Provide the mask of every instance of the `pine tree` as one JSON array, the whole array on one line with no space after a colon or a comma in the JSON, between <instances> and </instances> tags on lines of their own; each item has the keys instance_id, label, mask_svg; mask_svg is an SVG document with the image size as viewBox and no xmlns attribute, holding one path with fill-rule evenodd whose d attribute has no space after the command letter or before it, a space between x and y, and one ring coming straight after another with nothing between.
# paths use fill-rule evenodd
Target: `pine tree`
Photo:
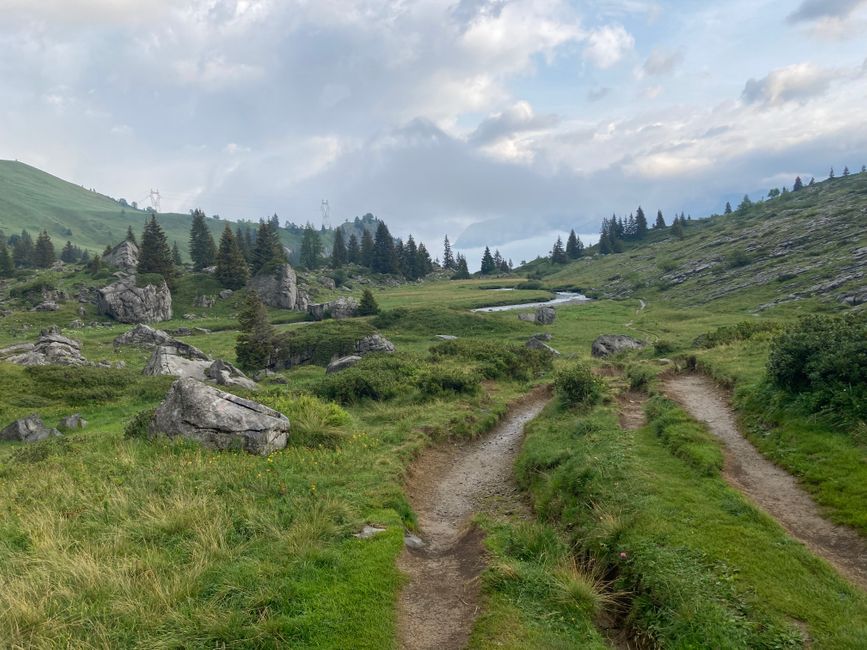
<instances>
[{"instance_id":1,"label":"pine tree","mask_svg":"<svg viewBox=\"0 0 867 650\"><path fill-rule=\"evenodd\" d=\"M835 177L834 169L832 166L830 169L829 175L829 179L834 179Z\"/></svg>"},{"instance_id":2,"label":"pine tree","mask_svg":"<svg viewBox=\"0 0 867 650\"><path fill-rule=\"evenodd\" d=\"M5 236L0 236L0 277L8 278L13 276L15 271L15 266L13 258L6 241Z\"/></svg>"},{"instance_id":3,"label":"pine tree","mask_svg":"<svg viewBox=\"0 0 867 650\"><path fill-rule=\"evenodd\" d=\"M402 260L403 272L406 277L411 280L416 280L421 276L418 267L418 248L412 235L410 234L407 240L403 253Z\"/></svg>"},{"instance_id":4,"label":"pine tree","mask_svg":"<svg viewBox=\"0 0 867 650\"><path fill-rule=\"evenodd\" d=\"M862 165L861 172L862 173L867 173L867 165Z\"/></svg>"},{"instance_id":5,"label":"pine tree","mask_svg":"<svg viewBox=\"0 0 867 650\"><path fill-rule=\"evenodd\" d=\"M39 268L50 268L56 261L55 251L49 235L44 229L37 238L34 249L33 258L34 265Z\"/></svg>"},{"instance_id":6,"label":"pine tree","mask_svg":"<svg viewBox=\"0 0 867 650\"><path fill-rule=\"evenodd\" d=\"M488 275L496 271L496 266L491 253L489 247L486 246L482 259L481 264L481 273L484 275Z\"/></svg>"},{"instance_id":7,"label":"pine tree","mask_svg":"<svg viewBox=\"0 0 867 650\"><path fill-rule=\"evenodd\" d=\"M339 227L335 231L330 263L332 268L339 268L345 265L348 260L348 252L344 240L343 229Z\"/></svg>"},{"instance_id":8,"label":"pine tree","mask_svg":"<svg viewBox=\"0 0 867 650\"><path fill-rule=\"evenodd\" d=\"M242 288L247 282L249 278L249 272L247 264L238 245L238 240L233 234L230 227L227 223L220 239L217 255L215 277L223 287L234 290Z\"/></svg>"},{"instance_id":9,"label":"pine tree","mask_svg":"<svg viewBox=\"0 0 867 650\"><path fill-rule=\"evenodd\" d=\"M639 205L635 219L635 231L634 235L640 240L645 239L648 231L648 223L643 209Z\"/></svg>"},{"instance_id":10,"label":"pine tree","mask_svg":"<svg viewBox=\"0 0 867 650\"><path fill-rule=\"evenodd\" d=\"M738 207L738 213L743 214L750 209L753 204L749 196L746 193Z\"/></svg>"},{"instance_id":11,"label":"pine tree","mask_svg":"<svg viewBox=\"0 0 867 650\"><path fill-rule=\"evenodd\" d=\"M573 260L580 258L583 254L583 244L573 229L572 229L567 240L566 249L566 254L568 258Z\"/></svg>"},{"instance_id":12,"label":"pine tree","mask_svg":"<svg viewBox=\"0 0 867 650\"><path fill-rule=\"evenodd\" d=\"M173 240L172 255L173 262L176 268L182 268L183 262L179 248L176 240Z\"/></svg>"},{"instance_id":13,"label":"pine tree","mask_svg":"<svg viewBox=\"0 0 867 650\"><path fill-rule=\"evenodd\" d=\"M658 209L656 220L654 225L654 229L664 229L666 226L662 211Z\"/></svg>"},{"instance_id":14,"label":"pine tree","mask_svg":"<svg viewBox=\"0 0 867 650\"><path fill-rule=\"evenodd\" d=\"M279 238L278 232L273 228L271 222L261 221L257 232L255 246L252 254L251 271L254 276L262 271L270 271L273 266L286 263L286 256Z\"/></svg>"},{"instance_id":15,"label":"pine tree","mask_svg":"<svg viewBox=\"0 0 867 650\"><path fill-rule=\"evenodd\" d=\"M798 191L802 189L803 188L803 184L802 180L800 176L797 176L794 183L793 187L793 191Z\"/></svg>"},{"instance_id":16,"label":"pine tree","mask_svg":"<svg viewBox=\"0 0 867 650\"><path fill-rule=\"evenodd\" d=\"M612 228L607 219L603 219L598 248L599 254L604 255L610 254L613 252L611 246L610 229Z\"/></svg>"},{"instance_id":17,"label":"pine tree","mask_svg":"<svg viewBox=\"0 0 867 650\"><path fill-rule=\"evenodd\" d=\"M724 214L729 215L727 214L732 214L733 211L730 202L727 201L725 207Z\"/></svg>"},{"instance_id":18,"label":"pine tree","mask_svg":"<svg viewBox=\"0 0 867 650\"><path fill-rule=\"evenodd\" d=\"M88 272L94 277L98 275L102 269L102 261L100 255L96 254L90 261L87 266Z\"/></svg>"},{"instance_id":19,"label":"pine tree","mask_svg":"<svg viewBox=\"0 0 867 650\"><path fill-rule=\"evenodd\" d=\"M323 249L319 234L315 228L308 222L305 226L303 233L299 256L299 260L302 267L311 270L319 268Z\"/></svg>"},{"instance_id":20,"label":"pine tree","mask_svg":"<svg viewBox=\"0 0 867 650\"><path fill-rule=\"evenodd\" d=\"M65 263L74 263L78 258L75 247L72 244L68 239L62 250L60 256L61 261Z\"/></svg>"},{"instance_id":21,"label":"pine tree","mask_svg":"<svg viewBox=\"0 0 867 650\"><path fill-rule=\"evenodd\" d=\"M671 231L674 236L679 239L683 239L685 235L684 230L683 222L679 219L675 219L672 225Z\"/></svg>"},{"instance_id":22,"label":"pine tree","mask_svg":"<svg viewBox=\"0 0 867 650\"><path fill-rule=\"evenodd\" d=\"M347 249L347 262L354 264L358 264L360 260L360 251L358 239L355 233L352 233L349 238Z\"/></svg>"},{"instance_id":23,"label":"pine tree","mask_svg":"<svg viewBox=\"0 0 867 650\"><path fill-rule=\"evenodd\" d=\"M448 236L446 235L444 238L444 247L442 267L446 270L451 270L455 269L456 263L452 251Z\"/></svg>"},{"instance_id":24,"label":"pine tree","mask_svg":"<svg viewBox=\"0 0 867 650\"><path fill-rule=\"evenodd\" d=\"M811 179L809 183L808 184L809 187L813 187L815 184L815 178L813 177L811 177Z\"/></svg>"},{"instance_id":25,"label":"pine tree","mask_svg":"<svg viewBox=\"0 0 867 650\"><path fill-rule=\"evenodd\" d=\"M359 261L361 265L368 268L372 268L373 264L374 250L374 241L370 231L365 228L363 231L361 241Z\"/></svg>"},{"instance_id":26,"label":"pine tree","mask_svg":"<svg viewBox=\"0 0 867 650\"><path fill-rule=\"evenodd\" d=\"M366 316L375 315L379 313L379 307L370 289L366 287L363 291L361 300L359 304L358 311L359 315Z\"/></svg>"},{"instance_id":27,"label":"pine tree","mask_svg":"<svg viewBox=\"0 0 867 650\"><path fill-rule=\"evenodd\" d=\"M399 272L398 265L398 260L395 251L394 242L387 227L384 222L380 221L377 227L376 233L374 238L371 264L372 270L378 273L388 274Z\"/></svg>"},{"instance_id":28,"label":"pine tree","mask_svg":"<svg viewBox=\"0 0 867 650\"><path fill-rule=\"evenodd\" d=\"M196 209L192 215L192 221L190 233L189 248L190 257L193 263L193 271L200 271L214 265L216 254L216 249L213 238L206 222L206 218L203 211Z\"/></svg>"},{"instance_id":29,"label":"pine tree","mask_svg":"<svg viewBox=\"0 0 867 650\"><path fill-rule=\"evenodd\" d=\"M274 348L274 331L268 319L267 311L257 292L251 289L247 294L243 305L238 316L240 333L235 346L237 362L243 370L252 371L267 368L270 364Z\"/></svg>"},{"instance_id":30,"label":"pine tree","mask_svg":"<svg viewBox=\"0 0 867 650\"><path fill-rule=\"evenodd\" d=\"M21 234L14 240L12 253L14 262L17 267L29 267L33 265L34 245L31 236L27 230L22 230Z\"/></svg>"},{"instance_id":31,"label":"pine tree","mask_svg":"<svg viewBox=\"0 0 867 650\"><path fill-rule=\"evenodd\" d=\"M141 240L140 254L137 272L143 274L152 273L162 275L169 287L173 286L175 275L175 271L172 254L165 234L153 213L144 228Z\"/></svg>"},{"instance_id":32,"label":"pine tree","mask_svg":"<svg viewBox=\"0 0 867 650\"><path fill-rule=\"evenodd\" d=\"M137 245L137 241L135 236L131 225L128 225L128 227L126 235L125 240Z\"/></svg>"},{"instance_id":33,"label":"pine tree","mask_svg":"<svg viewBox=\"0 0 867 650\"><path fill-rule=\"evenodd\" d=\"M451 277L451 279L455 280L470 279L470 274L468 270L466 259L463 255L459 253L456 258L455 263L455 273Z\"/></svg>"},{"instance_id":34,"label":"pine tree","mask_svg":"<svg viewBox=\"0 0 867 650\"><path fill-rule=\"evenodd\" d=\"M844 169L842 175L844 177L848 177L850 173L849 170L848 166L844 166Z\"/></svg>"},{"instance_id":35,"label":"pine tree","mask_svg":"<svg viewBox=\"0 0 867 650\"><path fill-rule=\"evenodd\" d=\"M569 261L564 249L561 237L559 235L551 251L550 256L551 262L557 264L564 264Z\"/></svg>"}]
</instances>

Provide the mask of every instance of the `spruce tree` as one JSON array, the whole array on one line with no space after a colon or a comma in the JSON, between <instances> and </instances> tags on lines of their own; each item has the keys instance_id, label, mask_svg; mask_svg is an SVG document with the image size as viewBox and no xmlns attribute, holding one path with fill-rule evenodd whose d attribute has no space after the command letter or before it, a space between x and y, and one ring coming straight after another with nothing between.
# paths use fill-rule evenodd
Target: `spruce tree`
<instances>
[{"instance_id":1,"label":"spruce tree","mask_svg":"<svg viewBox=\"0 0 867 650\"><path fill-rule=\"evenodd\" d=\"M433 263L424 243L419 243L417 253L416 267L420 277L425 277L433 271Z\"/></svg>"},{"instance_id":2,"label":"spruce tree","mask_svg":"<svg viewBox=\"0 0 867 650\"><path fill-rule=\"evenodd\" d=\"M363 291L361 300L358 309L358 314L362 316L367 316L379 314L379 307L370 289L366 287Z\"/></svg>"},{"instance_id":3,"label":"spruce tree","mask_svg":"<svg viewBox=\"0 0 867 650\"><path fill-rule=\"evenodd\" d=\"M727 214L732 214L732 208L731 203L727 201L725 206L724 213L724 214L729 215Z\"/></svg>"},{"instance_id":4,"label":"spruce tree","mask_svg":"<svg viewBox=\"0 0 867 650\"><path fill-rule=\"evenodd\" d=\"M491 253L489 247L486 246L482 259L481 264L481 273L484 275L488 275L494 273L496 270L496 266Z\"/></svg>"},{"instance_id":5,"label":"spruce tree","mask_svg":"<svg viewBox=\"0 0 867 650\"><path fill-rule=\"evenodd\" d=\"M603 219L598 247L599 254L603 255L612 254L610 231L612 227L607 219Z\"/></svg>"},{"instance_id":6,"label":"spruce tree","mask_svg":"<svg viewBox=\"0 0 867 650\"><path fill-rule=\"evenodd\" d=\"M102 269L102 261L100 255L96 254L88 263L87 268L88 272L94 277L98 275Z\"/></svg>"},{"instance_id":7,"label":"spruce tree","mask_svg":"<svg viewBox=\"0 0 867 650\"><path fill-rule=\"evenodd\" d=\"M55 251L49 235L44 229L37 238L33 255L33 262L36 267L41 268L50 268L56 261Z\"/></svg>"},{"instance_id":8,"label":"spruce tree","mask_svg":"<svg viewBox=\"0 0 867 650\"><path fill-rule=\"evenodd\" d=\"M580 239L575 233L574 229L572 229L567 240L566 249L566 254L568 258L574 260L582 257L584 246Z\"/></svg>"},{"instance_id":9,"label":"spruce tree","mask_svg":"<svg viewBox=\"0 0 867 650\"><path fill-rule=\"evenodd\" d=\"M861 172L862 173L867 173L867 165L862 165Z\"/></svg>"},{"instance_id":10,"label":"spruce tree","mask_svg":"<svg viewBox=\"0 0 867 650\"><path fill-rule=\"evenodd\" d=\"M446 270L451 270L455 269L456 263L452 251L448 236L446 235L444 238L444 248L443 255L442 268Z\"/></svg>"},{"instance_id":11,"label":"spruce tree","mask_svg":"<svg viewBox=\"0 0 867 650\"><path fill-rule=\"evenodd\" d=\"M319 233L309 222L305 226L303 233L299 256L299 260L302 267L311 270L319 268L322 254L322 245Z\"/></svg>"},{"instance_id":12,"label":"spruce tree","mask_svg":"<svg viewBox=\"0 0 867 650\"><path fill-rule=\"evenodd\" d=\"M270 222L261 221L257 233L255 246L252 254L251 271L254 276L264 270L269 270L273 265L282 264L286 262L285 254L277 232L272 226Z\"/></svg>"},{"instance_id":13,"label":"spruce tree","mask_svg":"<svg viewBox=\"0 0 867 650\"><path fill-rule=\"evenodd\" d=\"M13 258L6 241L5 236L1 236L0 239L0 277L8 278L13 276L15 271L15 266Z\"/></svg>"},{"instance_id":14,"label":"spruce tree","mask_svg":"<svg viewBox=\"0 0 867 650\"><path fill-rule=\"evenodd\" d=\"M248 267L239 247L237 238L233 235L230 226L226 224L220 240L217 256L215 277L223 287L234 290L242 288L247 282L249 278L249 272Z\"/></svg>"},{"instance_id":15,"label":"spruce tree","mask_svg":"<svg viewBox=\"0 0 867 650\"><path fill-rule=\"evenodd\" d=\"M173 243L172 252L172 256L173 262L176 268L182 268L183 262L179 248L176 239Z\"/></svg>"},{"instance_id":16,"label":"spruce tree","mask_svg":"<svg viewBox=\"0 0 867 650\"><path fill-rule=\"evenodd\" d=\"M394 248L394 242L387 227L384 222L380 221L377 228L373 243L373 248L371 266L373 271L385 274L398 272L398 262Z\"/></svg>"},{"instance_id":17,"label":"spruce tree","mask_svg":"<svg viewBox=\"0 0 867 650\"><path fill-rule=\"evenodd\" d=\"M360 250L358 238L355 233L351 233L347 246L347 261L352 264L358 264L360 261Z\"/></svg>"},{"instance_id":18,"label":"spruce tree","mask_svg":"<svg viewBox=\"0 0 867 650\"><path fill-rule=\"evenodd\" d=\"M800 176L797 176L794 183L793 187L793 191L797 191L802 189L803 188L803 184L802 180Z\"/></svg>"},{"instance_id":19,"label":"spruce tree","mask_svg":"<svg viewBox=\"0 0 867 650\"><path fill-rule=\"evenodd\" d=\"M833 179L835 178L835 174L834 169L835 168L831 167L829 173L829 179Z\"/></svg>"},{"instance_id":20,"label":"spruce tree","mask_svg":"<svg viewBox=\"0 0 867 650\"><path fill-rule=\"evenodd\" d=\"M169 287L173 287L175 275L175 271L172 253L165 234L153 213L144 228L141 240L140 254L137 272L143 274L160 274L165 280Z\"/></svg>"},{"instance_id":21,"label":"spruce tree","mask_svg":"<svg viewBox=\"0 0 867 650\"><path fill-rule=\"evenodd\" d=\"M815 184L815 177L811 177L811 179L809 183L808 184L809 187L813 187Z\"/></svg>"},{"instance_id":22,"label":"spruce tree","mask_svg":"<svg viewBox=\"0 0 867 650\"><path fill-rule=\"evenodd\" d=\"M656 220L654 225L654 229L664 229L666 226L662 211L658 209Z\"/></svg>"},{"instance_id":23,"label":"spruce tree","mask_svg":"<svg viewBox=\"0 0 867 650\"><path fill-rule=\"evenodd\" d=\"M243 370L252 371L268 368L274 349L274 331L268 319L267 311L257 292L251 289L247 294L241 310L238 315L240 332L235 347L238 364Z\"/></svg>"},{"instance_id":24,"label":"spruce tree","mask_svg":"<svg viewBox=\"0 0 867 650\"><path fill-rule=\"evenodd\" d=\"M470 279L470 274L468 270L466 259L462 254L458 253L455 262L455 273L451 277L451 279L455 280Z\"/></svg>"},{"instance_id":25,"label":"spruce tree","mask_svg":"<svg viewBox=\"0 0 867 650\"><path fill-rule=\"evenodd\" d=\"M648 231L648 223L643 209L639 205L635 219L635 236L640 240L645 239Z\"/></svg>"},{"instance_id":26,"label":"spruce tree","mask_svg":"<svg viewBox=\"0 0 867 650\"><path fill-rule=\"evenodd\" d=\"M406 243L403 257L404 265L403 273L409 280L417 280L421 275L418 266L418 249L412 234L410 234Z\"/></svg>"},{"instance_id":27,"label":"spruce tree","mask_svg":"<svg viewBox=\"0 0 867 650\"><path fill-rule=\"evenodd\" d=\"M135 236L131 225L128 225L128 227L126 235L125 240L137 245L137 241Z\"/></svg>"},{"instance_id":28,"label":"spruce tree","mask_svg":"<svg viewBox=\"0 0 867 650\"><path fill-rule=\"evenodd\" d=\"M551 262L557 264L564 264L568 262L568 258L564 249L561 237L559 235L551 251L550 256Z\"/></svg>"},{"instance_id":29,"label":"spruce tree","mask_svg":"<svg viewBox=\"0 0 867 650\"><path fill-rule=\"evenodd\" d=\"M844 166L844 169L842 175L844 177L848 177L850 173L849 170L848 166Z\"/></svg>"},{"instance_id":30,"label":"spruce tree","mask_svg":"<svg viewBox=\"0 0 867 650\"><path fill-rule=\"evenodd\" d=\"M29 267L33 265L34 245L31 236L27 230L22 230L21 234L17 237L13 243L13 248L12 253L14 262L17 267Z\"/></svg>"},{"instance_id":31,"label":"spruce tree","mask_svg":"<svg viewBox=\"0 0 867 650\"><path fill-rule=\"evenodd\" d=\"M339 226L335 231L330 263L332 268L336 269L345 265L348 260L348 252L344 240L343 229Z\"/></svg>"},{"instance_id":32,"label":"spruce tree","mask_svg":"<svg viewBox=\"0 0 867 650\"><path fill-rule=\"evenodd\" d=\"M190 257L193 263L193 271L202 271L203 269L214 265L216 254L216 247L212 236L206 222L206 218L203 211L196 209L192 215L192 221L190 233L189 248Z\"/></svg>"},{"instance_id":33,"label":"spruce tree","mask_svg":"<svg viewBox=\"0 0 867 650\"><path fill-rule=\"evenodd\" d=\"M679 219L675 219L672 225L671 231L674 236L679 239L684 239L684 229L683 222Z\"/></svg>"},{"instance_id":34,"label":"spruce tree","mask_svg":"<svg viewBox=\"0 0 867 650\"><path fill-rule=\"evenodd\" d=\"M360 252L360 257L359 261L361 265L372 269L374 252L374 240L369 230L364 229L362 234Z\"/></svg>"},{"instance_id":35,"label":"spruce tree","mask_svg":"<svg viewBox=\"0 0 867 650\"><path fill-rule=\"evenodd\" d=\"M78 256L75 248L72 244L68 239L62 250L60 256L61 261L65 263L73 263L77 260Z\"/></svg>"},{"instance_id":36,"label":"spruce tree","mask_svg":"<svg viewBox=\"0 0 867 650\"><path fill-rule=\"evenodd\" d=\"M738 207L738 213L743 214L750 209L753 204L749 196L746 193Z\"/></svg>"}]
</instances>

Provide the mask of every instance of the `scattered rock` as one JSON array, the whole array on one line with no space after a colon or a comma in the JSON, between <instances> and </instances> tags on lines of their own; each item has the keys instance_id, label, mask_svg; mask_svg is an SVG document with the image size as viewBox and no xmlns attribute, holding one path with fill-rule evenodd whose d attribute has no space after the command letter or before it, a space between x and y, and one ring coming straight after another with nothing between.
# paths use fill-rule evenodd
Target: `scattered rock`
<instances>
[{"instance_id":1,"label":"scattered rock","mask_svg":"<svg viewBox=\"0 0 867 650\"><path fill-rule=\"evenodd\" d=\"M335 281L331 278L326 276L323 276L318 279L319 283L328 289L332 290L336 289L336 285Z\"/></svg>"},{"instance_id":2,"label":"scattered rock","mask_svg":"<svg viewBox=\"0 0 867 650\"><path fill-rule=\"evenodd\" d=\"M81 320L80 319L76 319L72 321L71 321L68 326L71 329L80 329L85 327L85 323Z\"/></svg>"},{"instance_id":3,"label":"scattered rock","mask_svg":"<svg viewBox=\"0 0 867 650\"><path fill-rule=\"evenodd\" d=\"M407 547L411 549L419 550L425 547L425 543L422 539L415 535L410 533L405 533L404 538L404 542Z\"/></svg>"},{"instance_id":4,"label":"scattered rock","mask_svg":"<svg viewBox=\"0 0 867 650\"><path fill-rule=\"evenodd\" d=\"M172 301L171 294L164 280L159 285L149 284L142 287L137 287L135 277L123 279L99 290L98 294L97 307L98 312L109 316L120 322L127 323L138 323L157 322L172 319Z\"/></svg>"},{"instance_id":5,"label":"scattered rock","mask_svg":"<svg viewBox=\"0 0 867 650\"><path fill-rule=\"evenodd\" d=\"M66 430L84 429L89 423L80 414L76 413L62 419L59 424L59 428Z\"/></svg>"},{"instance_id":6,"label":"scattered rock","mask_svg":"<svg viewBox=\"0 0 867 650\"><path fill-rule=\"evenodd\" d=\"M40 441L52 437L61 435L60 431L46 426L38 414L29 415L31 416L14 421L0 432L0 440L23 442L30 443Z\"/></svg>"},{"instance_id":7,"label":"scattered rock","mask_svg":"<svg viewBox=\"0 0 867 650\"><path fill-rule=\"evenodd\" d=\"M34 366L55 365L78 366L89 365L88 360L82 356L79 342L61 335L56 327L42 332L35 344L18 344L0 350L0 359L22 366Z\"/></svg>"},{"instance_id":8,"label":"scattered rock","mask_svg":"<svg viewBox=\"0 0 867 650\"><path fill-rule=\"evenodd\" d=\"M594 340L591 347L591 354L595 357L604 357L619 353L625 350L645 348L646 343L628 336L622 335L601 335Z\"/></svg>"},{"instance_id":9,"label":"scattered rock","mask_svg":"<svg viewBox=\"0 0 867 650\"><path fill-rule=\"evenodd\" d=\"M216 298L212 295L198 295L194 300L193 306L200 308L209 308L213 307L216 303Z\"/></svg>"},{"instance_id":10,"label":"scattered rock","mask_svg":"<svg viewBox=\"0 0 867 650\"><path fill-rule=\"evenodd\" d=\"M353 366L361 361L362 357L357 355L348 355L334 360L329 363L326 369L326 374L329 374L342 371Z\"/></svg>"},{"instance_id":11,"label":"scattered rock","mask_svg":"<svg viewBox=\"0 0 867 650\"><path fill-rule=\"evenodd\" d=\"M255 382L247 377L242 371L230 363L217 359L205 370L205 376L213 381L218 385L241 387L250 390L257 390L257 386Z\"/></svg>"},{"instance_id":12,"label":"scattered rock","mask_svg":"<svg viewBox=\"0 0 867 650\"><path fill-rule=\"evenodd\" d=\"M127 240L125 240L116 246L103 258L103 262L110 266L117 268L127 273L135 273L139 260L139 250L136 244Z\"/></svg>"},{"instance_id":13,"label":"scattered rock","mask_svg":"<svg viewBox=\"0 0 867 650\"><path fill-rule=\"evenodd\" d=\"M531 338L526 342L526 347L530 349L541 350L547 352L555 357L560 356L559 352L542 341L535 338Z\"/></svg>"},{"instance_id":14,"label":"scattered rock","mask_svg":"<svg viewBox=\"0 0 867 650\"><path fill-rule=\"evenodd\" d=\"M372 334L356 342L356 351L358 355L362 355L373 353L391 353L395 352L395 348L394 344L380 334Z\"/></svg>"},{"instance_id":15,"label":"scattered rock","mask_svg":"<svg viewBox=\"0 0 867 650\"><path fill-rule=\"evenodd\" d=\"M233 290L229 289L224 289L219 292L219 298L225 300L232 296L234 292Z\"/></svg>"},{"instance_id":16,"label":"scattered rock","mask_svg":"<svg viewBox=\"0 0 867 650\"><path fill-rule=\"evenodd\" d=\"M360 532L354 534L354 537L361 539L368 539L384 532L386 532L386 528L376 527L378 526L365 525Z\"/></svg>"},{"instance_id":17,"label":"scattered rock","mask_svg":"<svg viewBox=\"0 0 867 650\"><path fill-rule=\"evenodd\" d=\"M310 315L313 320L320 321L326 318L343 319L353 317L358 315L359 304L353 297L341 297L336 300L324 303L309 304L307 308L308 315Z\"/></svg>"},{"instance_id":18,"label":"scattered rock","mask_svg":"<svg viewBox=\"0 0 867 650\"><path fill-rule=\"evenodd\" d=\"M193 378L202 381L206 380L206 371L211 365L213 360L200 350L188 344L175 340L168 344L157 346L143 371L144 375L153 376L164 375Z\"/></svg>"},{"instance_id":19,"label":"scattered rock","mask_svg":"<svg viewBox=\"0 0 867 650\"><path fill-rule=\"evenodd\" d=\"M434 338L438 340L445 341L457 340L459 338L456 336L439 334L441 335L435 335L435 337Z\"/></svg>"},{"instance_id":20,"label":"scattered rock","mask_svg":"<svg viewBox=\"0 0 867 650\"><path fill-rule=\"evenodd\" d=\"M271 273L257 275L250 279L249 286L257 292L264 303L269 306L278 308L303 311L307 309L308 301L307 295L298 289L297 276L292 268L288 263L279 266Z\"/></svg>"},{"instance_id":21,"label":"scattered rock","mask_svg":"<svg viewBox=\"0 0 867 650\"><path fill-rule=\"evenodd\" d=\"M145 324L139 324L132 329L120 335L114 339L114 346L117 347L127 345L142 347L152 347L170 344L173 340L169 334L162 330L155 329Z\"/></svg>"},{"instance_id":22,"label":"scattered rock","mask_svg":"<svg viewBox=\"0 0 867 650\"><path fill-rule=\"evenodd\" d=\"M550 306L543 306L538 307L534 316L534 323L541 325L550 325L554 323L556 313L554 308Z\"/></svg>"},{"instance_id":23,"label":"scattered rock","mask_svg":"<svg viewBox=\"0 0 867 650\"><path fill-rule=\"evenodd\" d=\"M60 307L56 302L48 301L44 301L33 308L32 311L58 311Z\"/></svg>"},{"instance_id":24,"label":"scattered rock","mask_svg":"<svg viewBox=\"0 0 867 650\"><path fill-rule=\"evenodd\" d=\"M157 409L149 428L151 435L164 434L170 437L183 437L198 441L207 448L218 450L242 449L253 454L266 455L286 447L290 425L289 420L282 414L256 402L238 397L208 386L192 378L182 378L173 383L165 399Z\"/></svg>"},{"instance_id":25,"label":"scattered rock","mask_svg":"<svg viewBox=\"0 0 867 650\"><path fill-rule=\"evenodd\" d=\"M549 341L553 339L553 334L546 332L538 333L531 336L531 339L535 339L541 341Z\"/></svg>"}]
</instances>

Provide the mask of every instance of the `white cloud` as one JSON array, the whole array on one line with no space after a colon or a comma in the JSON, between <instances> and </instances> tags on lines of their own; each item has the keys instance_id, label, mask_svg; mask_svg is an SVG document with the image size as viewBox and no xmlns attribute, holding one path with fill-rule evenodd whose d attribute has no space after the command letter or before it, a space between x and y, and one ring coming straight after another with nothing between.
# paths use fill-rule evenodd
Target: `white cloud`
<instances>
[{"instance_id":1,"label":"white cloud","mask_svg":"<svg viewBox=\"0 0 867 650\"><path fill-rule=\"evenodd\" d=\"M746 104L778 105L788 102L803 102L826 93L830 86L832 81L840 76L840 72L835 70L822 69L810 63L802 63L792 65L772 71L760 79L748 79L742 93L742 99Z\"/></svg>"},{"instance_id":2,"label":"white cloud","mask_svg":"<svg viewBox=\"0 0 867 650\"><path fill-rule=\"evenodd\" d=\"M584 51L585 58L598 67L602 69L610 68L621 60L627 53L633 49L635 42L633 37L622 25L609 25L594 30L589 34Z\"/></svg>"}]
</instances>

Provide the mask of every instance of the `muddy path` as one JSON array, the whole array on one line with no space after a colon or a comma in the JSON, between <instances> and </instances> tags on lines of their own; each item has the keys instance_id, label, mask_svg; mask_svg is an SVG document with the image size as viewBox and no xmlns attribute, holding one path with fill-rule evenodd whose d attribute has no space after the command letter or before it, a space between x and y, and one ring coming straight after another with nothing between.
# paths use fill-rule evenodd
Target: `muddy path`
<instances>
[{"instance_id":1,"label":"muddy path","mask_svg":"<svg viewBox=\"0 0 867 650\"><path fill-rule=\"evenodd\" d=\"M464 445L445 445L427 450L411 468L407 482L410 499L418 518L422 547L407 545L398 560L398 566L410 579L400 593L398 608L398 640L400 648L411 650L431 649L448 650L465 647L473 624L480 610L480 592L479 577L484 566L482 535L470 522L473 515L484 512L498 514L529 514L528 507L521 498L513 477L513 463L522 443L524 426L539 414L550 397L547 389L537 389L516 404L498 426L481 438Z\"/></svg>"},{"instance_id":2,"label":"muddy path","mask_svg":"<svg viewBox=\"0 0 867 650\"><path fill-rule=\"evenodd\" d=\"M739 432L734 415L725 395L709 378L701 375L680 375L669 377L665 382L665 391L669 397L679 403L696 419L706 424L714 435L723 440L726 449L724 476L731 485L747 495L760 507L779 522L790 534L833 565L852 582L867 590L867 542L852 529L834 524L825 518L809 494L800 487L794 477L768 460Z\"/></svg>"}]
</instances>

